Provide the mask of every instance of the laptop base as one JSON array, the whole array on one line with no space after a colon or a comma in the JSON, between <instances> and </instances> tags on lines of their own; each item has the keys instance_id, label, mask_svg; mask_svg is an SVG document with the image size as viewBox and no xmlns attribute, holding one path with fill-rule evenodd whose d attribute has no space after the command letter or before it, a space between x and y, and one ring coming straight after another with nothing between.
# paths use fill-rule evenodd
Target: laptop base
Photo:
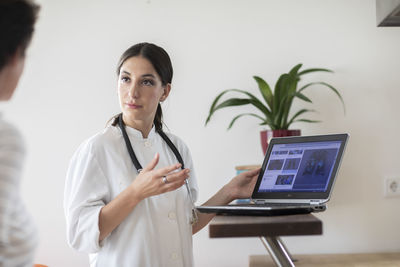
<instances>
[{"instance_id":1,"label":"laptop base","mask_svg":"<svg viewBox=\"0 0 400 267\"><path fill-rule=\"evenodd\" d=\"M313 212L318 212L323 211L327 208L324 204L323 206L311 206L305 207L307 206L297 207L266 207L262 208L258 206L259 207L229 206L199 206L195 208L202 213L214 213L219 215L248 216L275 216L286 215L303 214L307 214Z\"/></svg>"}]
</instances>

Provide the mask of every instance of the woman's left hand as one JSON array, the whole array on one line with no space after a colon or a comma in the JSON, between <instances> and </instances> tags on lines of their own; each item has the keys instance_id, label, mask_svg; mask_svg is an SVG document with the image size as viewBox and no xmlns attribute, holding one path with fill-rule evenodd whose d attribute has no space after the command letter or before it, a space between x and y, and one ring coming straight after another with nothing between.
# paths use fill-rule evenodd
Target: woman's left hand
<instances>
[{"instance_id":1,"label":"woman's left hand","mask_svg":"<svg viewBox=\"0 0 400 267\"><path fill-rule=\"evenodd\" d=\"M260 171L260 168L253 170L240 173L240 174L235 177L225 186L232 200L237 199L249 198L251 195L253 191L258 175Z\"/></svg>"},{"instance_id":2,"label":"woman's left hand","mask_svg":"<svg viewBox=\"0 0 400 267\"><path fill-rule=\"evenodd\" d=\"M236 199L242 199L250 197L254 188L260 169L261 168L241 173L235 177L203 205L213 206L214 205L225 205ZM193 226L192 230L193 234L197 232L205 226L216 215L214 214L198 213L199 221Z\"/></svg>"}]
</instances>

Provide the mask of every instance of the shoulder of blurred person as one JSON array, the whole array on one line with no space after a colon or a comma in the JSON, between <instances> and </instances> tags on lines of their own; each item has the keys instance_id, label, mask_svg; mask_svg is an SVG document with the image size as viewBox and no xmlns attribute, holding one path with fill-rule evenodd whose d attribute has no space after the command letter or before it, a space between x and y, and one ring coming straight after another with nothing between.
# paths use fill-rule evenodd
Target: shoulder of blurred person
<instances>
[{"instance_id":1,"label":"shoulder of blurred person","mask_svg":"<svg viewBox=\"0 0 400 267\"><path fill-rule=\"evenodd\" d=\"M0 115L0 185L1 183L0 191L0 266L31 266L33 259L35 248L38 240L36 227L20 196L19 189L25 152L25 148L22 136L16 127L2 119Z\"/></svg>"}]
</instances>

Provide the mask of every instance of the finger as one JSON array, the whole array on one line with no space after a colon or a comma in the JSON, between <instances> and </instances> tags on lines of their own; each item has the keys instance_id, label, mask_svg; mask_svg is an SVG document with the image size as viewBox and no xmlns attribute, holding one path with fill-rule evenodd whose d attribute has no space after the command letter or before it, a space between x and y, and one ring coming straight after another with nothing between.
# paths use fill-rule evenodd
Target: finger
<instances>
[{"instance_id":1,"label":"finger","mask_svg":"<svg viewBox=\"0 0 400 267\"><path fill-rule=\"evenodd\" d=\"M156 171L156 173L155 174L162 177L163 176L169 175L172 172L180 168L181 168L181 164L179 163L177 164L171 165L160 169Z\"/></svg>"},{"instance_id":2,"label":"finger","mask_svg":"<svg viewBox=\"0 0 400 267\"><path fill-rule=\"evenodd\" d=\"M174 182L187 179L189 176L190 171L189 169L185 169L178 172L171 173L167 175L166 175L168 182Z\"/></svg>"},{"instance_id":3,"label":"finger","mask_svg":"<svg viewBox=\"0 0 400 267\"><path fill-rule=\"evenodd\" d=\"M259 167L258 169L252 170L245 172L246 176L248 177L252 177L258 175L261 169Z\"/></svg>"},{"instance_id":4,"label":"finger","mask_svg":"<svg viewBox=\"0 0 400 267\"><path fill-rule=\"evenodd\" d=\"M175 190L179 188L185 184L184 180L180 180L173 182L169 182L165 184L164 185L162 189L161 188L162 193L163 193Z\"/></svg>"},{"instance_id":5,"label":"finger","mask_svg":"<svg viewBox=\"0 0 400 267\"><path fill-rule=\"evenodd\" d=\"M181 175L177 176L173 175L175 176L163 176L161 180L160 181L161 185L164 185L173 183L177 183L186 182L184 181L190 177L187 175Z\"/></svg>"},{"instance_id":6,"label":"finger","mask_svg":"<svg viewBox=\"0 0 400 267\"><path fill-rule=\"evenodd\" d=\"M143 170L144 171L150 171L154 169L158 163L159 161L159 153L156 153L154 157L151 161Z\"/></svg>"}]
</instances>

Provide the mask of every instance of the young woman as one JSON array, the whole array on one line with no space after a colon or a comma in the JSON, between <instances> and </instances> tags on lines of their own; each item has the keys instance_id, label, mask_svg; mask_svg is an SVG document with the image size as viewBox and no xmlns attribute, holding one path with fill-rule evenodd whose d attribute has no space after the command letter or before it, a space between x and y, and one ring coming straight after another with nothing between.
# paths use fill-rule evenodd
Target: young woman
<instances>
[{"instance_id":1,"label":"young woman","mask_svg":"<svg viewBox=\"0 0 400 267\"><path fill-rule=\"evenodd\" d=\"M77 250L90 253L91 266L193 266L192 235L204 227L214 215L197 213L193 208L198 194L197 182L189 149L180 138L172 134L163 132L161 103L168 97L171 90L173 71L169 56L162 48L150 43L140 43L130 47L122 56L117 67L119 100L122 113L115 117L112 124L82 144L72 158L67 175L64 204L67 223L67 236L69 244ZM259 170L239 174L234 178L205 204L212 205L226 204L237 198L246 198L250 196Z\"/></svg>"}]
</instances>

